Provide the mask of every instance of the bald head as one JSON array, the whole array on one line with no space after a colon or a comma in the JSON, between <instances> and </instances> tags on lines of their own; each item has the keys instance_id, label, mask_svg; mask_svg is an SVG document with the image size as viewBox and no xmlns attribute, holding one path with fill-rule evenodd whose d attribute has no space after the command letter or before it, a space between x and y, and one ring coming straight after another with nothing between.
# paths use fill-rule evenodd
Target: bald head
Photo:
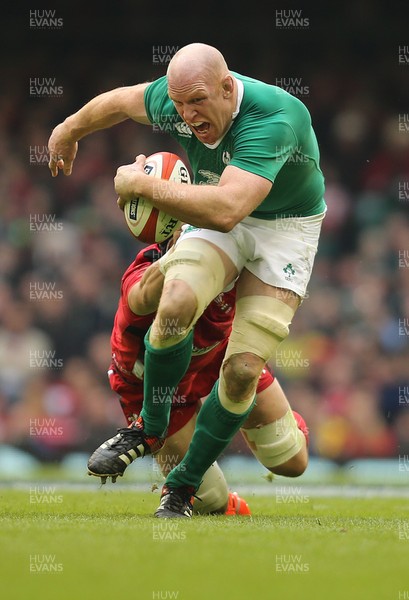
<instances>
[{"instance_id":1,"label":"bald head","mask_svg":"<svg viewBox=\"0 0 409 600\"><path fill-rule=\"evenodd\" d=\"M177 112L188 125L193 133L203 144L215 144L230 127L237 104L237 85L234 77L229 71L223 55L214 47L200 43L194 43L183 47L174 55L169 64L167 72L168 96L172 101Z\"/></svg>"},{"instance_id":2,"label":"bald head","mask_svg":"<svg viewBox=\"0 0 409 600\"><path fill-rule=\"evenodd\" d=\"M229 72L226 62L221 52L212 46L201 43L193 43L181 48L173 57L169 63L167 71L168 82L172 85L172 83L178 84L181 80L193 80L198 78L208 82L219 81L223 79Z\"/></svg>"}]
</instances>

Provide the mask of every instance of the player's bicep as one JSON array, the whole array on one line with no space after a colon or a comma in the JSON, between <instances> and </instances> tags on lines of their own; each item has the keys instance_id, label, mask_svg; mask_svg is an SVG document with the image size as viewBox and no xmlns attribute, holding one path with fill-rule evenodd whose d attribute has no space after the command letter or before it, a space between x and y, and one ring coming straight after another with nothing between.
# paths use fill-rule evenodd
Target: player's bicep
<instances>
[{"instance_id":1,"label":"player's bicep","mask_svg":"<svg viewBox=\"0 0 409 600\"><path fill-rule=\"evenodd\" d=\"M159 268L159 263L153 263L145 272L141 279L130 287L127 294L128 306L133 313L140 316L150 314L156 311L162 291L163 285L164 277Z\"/></svg>"},{"instance_id":2,"label":"player's bicep","mask_svg":"<svg viewBox=\"0 0 409 600\"><path fill-rule=\"evenodd\" d=\"M121 100L124 112L128 115L128 117L140 123L146 124L150 124L145 105L145 101L144 97L146 88L149 86L149 82L121 88L122 94Z\"/></svg>"},{"instance_id":3,"label":"player's bicep","mask_svg":"<svg viewBox=\"0 0 409 600\"><path fill-rule=\"evenodd\" d=\"M220 179L219 185L226 193L230 198L233 203L237 222L241 221L245 217L255 210L263 201L269 193L272 187L272 182L261 176L232 165L230 165L225 168Z\"/></svg>"}]
</instances>

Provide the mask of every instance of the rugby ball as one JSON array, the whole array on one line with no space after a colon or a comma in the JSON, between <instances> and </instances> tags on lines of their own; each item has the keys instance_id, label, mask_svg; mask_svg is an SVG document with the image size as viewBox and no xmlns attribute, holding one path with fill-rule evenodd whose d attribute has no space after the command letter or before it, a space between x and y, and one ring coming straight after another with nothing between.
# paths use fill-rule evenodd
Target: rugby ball
<instances>
[{"instance_id":1,"label":"rugby ball","mask_svg":"<svg viewBox=\"0 0 409 600\"><path fill-rule=\"evenodd\" d=\"M181 224L179 220L154 207L149 200L140 197L127 201L124 206L124 212L125 220L130 231L138 240L147 243L159 243L165 241L171 237L174 232ZM148 157L145 164L144 169L147 174L158 179L189 184L191 181L188 168L181 158L175 154L168 152L158 152ZM157 193L161 193L159 181Z\"/></svg>"}]
</instances>

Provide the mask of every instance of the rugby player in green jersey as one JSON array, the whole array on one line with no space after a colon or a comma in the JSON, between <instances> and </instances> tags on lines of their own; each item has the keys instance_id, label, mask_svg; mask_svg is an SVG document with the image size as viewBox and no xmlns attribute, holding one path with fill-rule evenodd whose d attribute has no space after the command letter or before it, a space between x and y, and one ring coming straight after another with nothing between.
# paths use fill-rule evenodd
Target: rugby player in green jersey
<instances>
[{"instance_id":1,"label":"rugby player in green jersey","mask_svg":"<svg viewBox=\"0 0 409 600\"><path fill-rule=\"evenodd\" d=\"M319 165L319 150L308 110L300 100L280 88L230 71L222 54L216 48L196 42L180 49L170 61L166 76L152 82L112 90L96 97L54 129L49 141L50 169L54 177L60 169L70 175L80 139L94 131L111 126L128 118L146 124L171 125L165 128L186 150L194 175L194 184L189 186L167 181L158 181L144 173L145 156L139 155L133 163L119 168L114 181L120 207L127 200L136 196L147 197L158 208L189 224L173 249L160 260L164 281L155 319L145 339L144 403L140 418L133 426L134 438L125 449L132 458L156 451L166 434L173 391L186 371L191 357L193 327L209 303L222 291L237 280L236 313L220 376L199 414L190 447L183 460L166 478L156 517L191 517L193 497L205 472L229 443L252 409L259 376L266 362L274 359L277 346L287 337L292 319L305 294L317 249L321 224L325 214L324 178ZM275 440L253 440L261 458L276 452L290 452L300 430L289 411L274 423ZM107 442L101 446L101 460L108 469L110 460L119 458ZM159 388L169 401L154 403L154 395Z\"/></svg>"}]
</instances>

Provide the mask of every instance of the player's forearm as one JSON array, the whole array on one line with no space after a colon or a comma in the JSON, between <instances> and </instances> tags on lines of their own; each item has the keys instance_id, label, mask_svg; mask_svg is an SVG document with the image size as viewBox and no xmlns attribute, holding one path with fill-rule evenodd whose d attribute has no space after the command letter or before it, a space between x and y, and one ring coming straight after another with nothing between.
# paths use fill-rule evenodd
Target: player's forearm
<instances>
[{"instance_id":1,"label":"player's forearm","mask_svg":"<svg viewBox=\"0 0 409 600\"><path fill-rule=\"evenodd\" d=\"M142 86L134 86L115 89L97 96L90 101L75 113L66 118L63 124L67 136L73 141L77 141L89 134L99 130L109 128L129 118L142 122L146 121L145 110L142 101L143 90Z\"/></svg>"},{"instance_id":2,"label":"player's forearm","mask_svg":"<svg viewBox=\"0 0 409 600\"><path fill-rule=\"evenodd\" d=\"M121 112L108 110L108 105L104 102L93 102L87 105L66 119L63 124L67 134L72 141L78 141L93 132L111 127L129 118Z\"/></svg>"},{"instance_id":3,"label":"player's forearm","mask_svg":"<svg viewBox=\"0 0 409 600\"><path fill-rule=\"evenodd\" d=\"M252 174L235 167L228 166L223 173L218 185L192 185L163 180L147 175L143 169L146 159L145 155L139 155L133 164L119 167L114 182L116 191L120 199L120 205L129 200L136 197L144 197L150 200L154 206L185 223L222 232L228 232L245 217L251 214L267 195L271 187L271 182L261 177Z\"/></svg>"},{"instance_id":4,"label":"player's forearm","mask_svg":"<svg viewBox=\"0 0 409 600\"><path fill-rule=\"evenodd\" d=\"M226 194L223 186L197 185L188 185L167 181L166 183L151 177L144 177L142 196L148 198L159 209L164 211L183 222L196 226L221 231L230 231L246 214L241 211L239 202L234 202L234 198Z\"/></svg>"},{"instance_id":5,"label":"player's forearm","mask_svg":"<svg viewBox=\"0 0 409 600\"><path fill-rule=\"evenodd\" d=\"M151 177L141 172L132 164L118 169L115 179L115 188L122 202L140 196L149 199L153 205L183 222L200 227L226 232L231 230L241 219L251 212L244 204L236 191L226 186L194 185L182 184L170 181L166 181Z\"/></svg>"}]
</instances>

